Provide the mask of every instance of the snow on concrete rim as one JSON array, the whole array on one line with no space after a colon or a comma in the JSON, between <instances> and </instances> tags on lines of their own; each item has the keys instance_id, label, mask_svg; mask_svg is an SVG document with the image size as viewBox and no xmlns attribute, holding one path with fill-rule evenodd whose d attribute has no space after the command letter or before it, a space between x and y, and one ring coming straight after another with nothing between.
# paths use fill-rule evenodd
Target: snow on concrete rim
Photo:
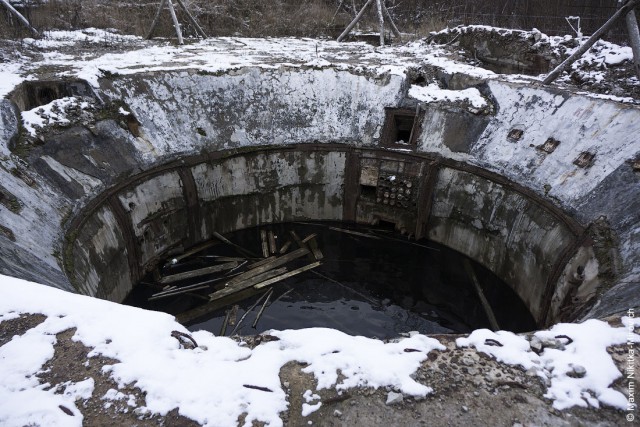
<instances>
[{"instance_id":1,"label":"snow on concrete rim","mask_svg":"<svg viewBox=\"0 0 640 427\"><path fill-rule=\"evenodd\" d=\"M590 406L598 408L602 403L625 411L629 402L626 396L610 387L614 381L623 376L606 350L609 346L625 344L631 345L640 342L640 336L633 331L640 326L640 318L622 317L623 327L613 327L603 321L591 319L579 324L561 323L554 326L549 330L535 332L532 338L544 342L566 340L566 344L559 345L558 348L545 348L538 354L532 351L530 344L525 338L506 331L493 332L486 329L474 330L467 338L458 338L455 343L460 347L475 347L477 351L493 356L499 361L511 365L518 365L537 374L549 383L545 397L553 400L553 407L560 410L575 406L586 407Z\"/></svg>"},{"instance_id":2,"label":"snow on concrete rim","mask_svg":"<svg viewBox=\"0 0 640 427\"><path fill-rule=\"evenodd\" d=\"M408 93L410 97L426 103L439 102L468 102L474 109L478 111L484 108L488 105L486 100L477 88L469 88L462 90L453 90L443 89L435 82L424 87L415 85L411 86Z\"/></svg>"},{"instance_id":3,"label":"snow on concrete rim","mask_svg":"<svg viewBox=\"0 0 640 427\"><path fill-rule=\"evenodd\" d=\"M331 387L341 390L359 386L375 388L389 386L409 395L425 396L433 390L410 378L431 351L446 349L437 340L418 334L392 343L356 336L350 336L332 329L316 328L300 330L271 331L279 340L261 344L253 349L226 337L217 337L205 330L191 334L200 346L193 350L181 349L178 341L171 336L172 331L189 332L168 314L144 310L79 295L5 276L0 276L0 322L13 318L22 313L43 313L47 319L21 336L16 336L0 349L0 425L15 425L80 426L83 417L75 404L75 398L90 396L93 391L93 383L64 384L64 394L55 394L63 385L47 390L39 382L36 375L47 361L53 357L57 334L72 327L76 329L73 339L93 348L88 357L100 355L120 361L102 368L120 385L133 384L147 394L142 411L163 415L178 407L179 413L207 426L235 425L240 415L246 412L245 425L251 425L253 420L279 427L283 422L278 415L289 406L279 378L280 368L292 360L308 364L302 371L316 376L319 389ZM59 409L61 404L76 416L69 416ZM249 384L263 389L248 388Z\"/></svg>"},{"instance_id":4,"label":"snow on concrete rim","mask_svg":"<svg viewBox=\"0 0 640 427\"><path fill-rule=\"evenodd\" d=\"M146 41L136 37L122 36L94 29L85 30L48 32L45 39L37 40L26 39L26 47L32 46L38 49L39 60L26 56L0 68L0 76L6 76L0 89L0 97L6 96L20 80L15 81L15 74L37 74L40 66L51 66L59 68L61 76L74 76L85 80L95 87L99 85L99 79L108 74L124 75L160 71L190 70L213 73L223 72L248 67L271 69L286 67L332 68L343 71L364 72L381 75L388 74L404 76L408 69L430 65L444 69L449 73L463 73L479 78L489 78L496 76L493 72L449 59L442 48L418 41L396 46L380 48L362 42L350 43L339 43L335 41L300 38L240 38L229 37L211 38L179 46L164 42ZM62 54L58 49L78 45L81 49L83 43L102 43L108 45L127 46L127 50L115 52L86 52L81 55Z\"/></svg>"}]
</instances>

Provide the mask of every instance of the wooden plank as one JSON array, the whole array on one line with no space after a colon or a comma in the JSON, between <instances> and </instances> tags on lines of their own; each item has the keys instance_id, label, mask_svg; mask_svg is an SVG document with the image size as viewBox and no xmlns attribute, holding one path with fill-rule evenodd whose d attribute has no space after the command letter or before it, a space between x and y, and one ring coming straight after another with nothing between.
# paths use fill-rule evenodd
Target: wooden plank
<instances>
[{"instance_id":1,"label":"wooden plank","mask_svg":"<svg viewBox=\"0 0 640 427\"><path fill-rule=\"evenodd\" d=\"M242 262L246 261L246 258L236 257L231 257L215 255L202 255L197 258L214 259L218 262L228 262L235 261Z\"/></svg>"},{"instance_id":2,"label":"wooden plank","mask_svg":"<svg viewBox=\"0 0 640 427\"><path fill-rule=\"evenodd\" d=\"M177 315L176 316L176 320L182 324L186 324L220 309L227 307L232 304L242 301L259 293L260 291L256 290L252 287L247 289L217 300L208 302L202 305L186 311Z\"/></svg>"},{"instance_id":3,"label":"wooden plank","mask_svg":"<svg viewBox=\"0 0 640 427\"><path fill-rule=\"evenodd\" d=\"M285 254L289 248L291 246L292 242L291 240L287 240L283 246L280 249L279 253L281 254Z\"/></svg>"},{"instance_id":4,"label":"wooden plank","mask_svg":"<svg viewBox=\"0 0 640 427\"><path fill-rule=\"evenodd\" d=\"M197 33L201 36L206 39L207 35L188 9L183 0L177 0L178 3L182 8L185 13L193 26L195 27Z\"/></svg>"},{"instance_id":5,"label":"wooden plank","mask_svg":"<svg viewBox=\"0 0 640 427\"><path fill-rule=\"evenodd\" d=\"M269 290L263 293L255 302L251 307L249 307L240 319L237 324L231 332L229 336L233 336L235 333L240 327L242 323L248 314L261 302L263 298L271 293L272 293L272 289Z\"/></svg>"},{"instance_id":6,"label":"wooden plank","mask_svg":"<svg viewBox=\"0 0 640 427\"><path fill-rule=\"evenodd\" d=\"M174 290L170 292L166 292L155 294L148 298L148 301L152 301L156 300L175 296L179 295L193 292L193 291L205 289L209 287L209 285L196 285L198 286L191 287L179 288Z\"/></svg>"},{"instance_id":7,"label":"wooden plank","mask_svg":"<svg viewBox=\"0 0 640 427\"><path fill-rule=\"evenodd\" d=\"M152 22L150 29L147 34L145 38L148 40L152 37L154 31L159 21L160 16L165 4L166 0L161 0L160 4L158 8L155 16Z\"/></svg>"},{"instance_id":8,"label":"wooden plank","mask_svg":"<svg viewBox=\"0 0 640 427\"><path fill-rule=\"evenodd\" d=\"M172 258L178 261L200 252L219 243L219 242L215 240L211 240L211 241L206 242L196 246L188 251L187 251L180 255Z\"/></svg>"},{"instance_id":9,"label":"wooden plank","mask_svg":"<svg viewBox=\"0 0 640 427\"><path fill-rule=\"evenodd\" d=\"M176 32L178 43L179 45L183 45L184 43L183 37L180 25L178 21L172 1L173 0L166 0L167 5L171 16L174 27Z\"/></svg>"},{"instance_id":10,"label":"wooden plank","mask_svg":"<svg viewBox=\"0 0 640 427\"><path fill-rule=\"evenodd\" d=\"M306 255L310 253L308 249L304 248L300 248L282 256L274 258L273 260L258 267L249 270L239 275L230 281L226 283L226 286L230 286L244 281L252 277L265 272L274 268L279 267L291 261Z\"/></svg>"},{"instance_id":11,"label":"wooden plank","mask_svg":"<svg viewBox=\"0 0 640 427\"><path fill-rule=\"evenodd\" d=\"M490 324L493 331L496 331L500 329L497 320L493 311L485 296L483 291L478 281L477 277L469 260L465 258L463 261L464 268L467 273L472 280L474 287L487 316Z\"/></svg>"},{"instance_id":12,"label":"wooden plank","mask_svg":"<svg viewBox=\"0 0 640 427\"><path fill-rule=\"evenodd\" d=\"M264 258L268 258L270 254L269 249L269 245L267 239L267 231L263 229L264 230L260 230L262 253Z\"/></svg>"},{"instance_id":13,"label":"wooden plank","mask_svg":"<svg viewBox=\"0 0 640 427\"><path fill-rule=\"evenodd\" d=\"M310 261L315 261L314 255L313 255L309 249L309 246L302 240L299 237L295 231L291 230L290 233L291 236L298 246L300 248L306 249L310 251L308 256Z\"/></svg>"},{"instance_id":14,"label":"wooden plank","mask_svg":"<svg viewBox=\"0 0 640 427\"><path fill-rule=\"evenodd\" d=\"M352 29L360 20L369 6L372 4L373 0L368 0L357 15L338 38L337 41L340 42L347 36Z\"/></svg>"},{"instance_id":15,"label":"wooden plank","mask_svg":"<svg viewBox=\"0 0 640 427\"><path fill-rule=\"evenodd\" d=\"M272 284L286 279L295 275L299 274L317 267L322 264L317 261L308 265L271 278L264 281L255 285L253 289L261 289Z\"/></svg>"},{"instance_id":16,"label":"wooden plank","mask_svg":"<svg viewBox=\"0 0 640 427\"><path fill-rule=\"evenodd\" d=\"M184 280L218 272L232 269L238 266L239 264L236 260L231 262L225 263L190 271L185 272L167 276L161 278L160 281L161 284L172 283L177 281Z\"/></svg>"},{"instance_id":17,"label":"wooden plank","mask_svg":"<svg viewBox=\"0 0 640 427\"><path fill-rule=\"evenodd\" d=\"M277 252L276 237L273 232L274 231L270 231L269 230L268 235L269 246L271 254L276 254Z\"/></svg>"},{"instance_id":18,"label":"wooden plank","mask_svg":"<svg viewBox=\"0 0 640 427\"><path fill-rule=\"evenodd\" d=\"M256 328L257 324L265 309L273 293L272 287L269 291L267 296L252 325L252 328Z\"/></svg>"},{"instance_id":19,"label":"wooden plank","mask_svg":"<svg viewBox=\"0 0 640 427\"><path fill-rule=\"evenodd\" d=\"M251 264L246 268L249 269L253 269L269 263L278 258L275 256L271 256L271 257L255 262Z\"/></svg>"},{"instance_id":20,"label":"wooden plank","mask_svg":"<svg viewBox=\"0 0 640 427\"><path fill-rule=\"evenodd\" d=\"M284 267L270 270L254 276L250 277L243 281L224 288L209 295L210 300L213 301L238 292L251 287L262 282L286 273L287 269Z\"/></svg>"},{"instance_id":21,"label":"wooden plank","mask_svg":"<svg viewBox=\"0 0 640 427\"><path fill-rule=\"evenodd\" d=\"M306 243L311 251L313 255L314 259L318 261L323 259L323 254L319 248L316 239L317 235L314 233L310 235L303 239L303 243Z\"/></svg>"}]
</instances>

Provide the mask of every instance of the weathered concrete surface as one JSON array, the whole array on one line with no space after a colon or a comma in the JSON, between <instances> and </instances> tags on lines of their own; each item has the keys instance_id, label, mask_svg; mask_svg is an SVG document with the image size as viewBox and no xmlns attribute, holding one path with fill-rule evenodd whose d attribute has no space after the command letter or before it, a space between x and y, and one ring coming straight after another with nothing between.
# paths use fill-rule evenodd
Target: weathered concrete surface
<instances>
[{"instance_id":1,"label":"weathered concrete surface","mask_svg":"<svg viewBox=\"0 0 640 427\"><path fill-rule=\"evenodd\" d=\"M68 126L51 126L34 138L19 130L15 109L3 100L1 113L2 185L22 207L19 215L2 205L2 272L33 279L42 273L42 282L69 288L62 272L65 267L79 290L119 300L135 280L163 256L210 237L213 230L224 232L243 226L290 219L346 219L364 222L389 221L408 234L428 235L474 258L507 280L528 303L540 322L550 322L562 317L568 302L586 306L595 296L606 295L597 313L604 314L640 305L640 293L634 293L640 271L638 252L640 177L628 162L640 155L635 135L640 131L639 108L549 88L491 80L478 83L478 77L448 76L460 86L477 85L496 109L493 115L470 114L449 102L422 104L415 147L392 149L380 147L386 108L416 107L416 101L405 97L412 79L407 76L327 66L269 69L249 66L223 72L169 71L104 75L96 94L88 94L91 116L77 115ZM367 161L353 149L380 148L373 162L381 173L403 173L421 189L409 208L400 211L367 199L367 189L358 181ZM573 163L583 152L596 156L585 169ZM381 160L386 154L416 153L420 158ZM560 142L552 153L539 149L550 137ZM283 150L271 158L257 152L271 145ZM301 146L328 148L321 154L294 150ZM513 128L524 131L519 141L508 137ZM602 232L588 226L604 217ZM29 268L26 259L39 260Z\"/></svg>"}]
</instances>

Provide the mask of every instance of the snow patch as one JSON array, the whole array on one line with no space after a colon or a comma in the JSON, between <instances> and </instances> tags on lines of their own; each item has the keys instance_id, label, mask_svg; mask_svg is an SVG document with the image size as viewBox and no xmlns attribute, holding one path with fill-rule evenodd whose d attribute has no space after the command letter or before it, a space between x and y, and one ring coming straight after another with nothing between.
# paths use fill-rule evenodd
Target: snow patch
<instances>
[{"instance_id":1,"label":"snow patch","mask_svg":"<svg viewBox=\"0 0 640 427\"><path fill-rule=\"evenodd\" d=\"M480 111L488 105L486 100L476 88L470 88L462 90L449 90L440 88L437 83L432 83L425 87L414 85L413 84L409 90L409 96L417 100L428 103L435 102L468 102L476 111Z\"/></svg>"},{"instance_id":2,"label":"snow patch","mask_svg":"<svg viewBox=\"0 0 640 427\"><path fill-rule=\"evenodd\" d=\"M634 333L635 328L640 327L640 319L622 318L623 327L612 327L603 321L592 319L579 324L559 323L547 331L538 331L533 336L543 340L566 338L568 343L560 348L546 348L539 354L533 353L527 340L512 333L504 331L492 332L486 329L474 331L469 337L456 339L456 344L460 347L474 347L479 351L494 357L499 361L512 365L519 365L526 369L534 369L539 376L548 380L549 384L545 397L552 399L554 408L561 410L574 406L589 407L599 407L600 403L620 409L625 410L628 402L627 397L610 387L612 383L623 375L617 368L607 350L609 346L640 342L640 335Z\"/></svg>"},{"instance_id":3,"label":"snow patch","mask_svg":"<svg viewBox=\"0 0 640 427\"><path fill-rule=\"evenodd\" d=\"M191 334L201 346L193 350L181 349L178 341L171 337L171 331L189 332L170 315L111 303L0 275L0 313L41 313L48 316L44 322L0 348L0 425L21 425L30 424L54 426L80 425L82 418L74 403L75 397L89 394L89 383L69 388L69 396L57 395L43 389L35 375L53 355L56 334L71 328L77 329L72 339L92 348L89 357L100 355L118 360L117 364L105 366L102 370L116 381L120 388L132 383L146 393L145 411L163 415L179 406L181 414L207 426L235 425L239 416L246 412L245 426L259 420L276 427L284 424L278 415L289 407L278 374L287 362L296 361L308 364L304 371L316 377L319 389L335 386L339 390L355 387L392 387L410 395L425 396L432 389L415 381L410 377L434 349L446 349L437 340L418 334L400 341L387 343L373 339L350 336L335 330L319 328L300 330L270 331L278 340L264 343L252 349L227 337L217 337L204 330ZM126 399L129 405L136 405L129 396L115 388L104 394L105 404ZM309 414L318 409L320 402L309 404L318 397L310 390L304 412ZM78 416L72 418L60 410L61 403ZM344 379L338 383L339 372Z\"/></svg>"}]
</instances>

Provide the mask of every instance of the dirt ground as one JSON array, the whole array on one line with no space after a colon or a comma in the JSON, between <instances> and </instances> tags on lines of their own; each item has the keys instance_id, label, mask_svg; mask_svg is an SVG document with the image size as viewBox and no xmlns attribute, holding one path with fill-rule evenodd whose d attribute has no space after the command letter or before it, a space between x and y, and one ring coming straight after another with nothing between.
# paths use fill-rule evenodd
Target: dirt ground
<instances>
[{"instance_id":1,"label":"dirt ground","mask_svg":"<svg viewBox=\"0 0 640 427\"><path fill-rule=\"evenodd\" d=\"M315 392L316 383L312 376L301 372L303 364L289 363L283 367L280 374L282 385L288 396L289 410L281 415L286 426L318 425L325 426L410 426L432 425L443 426L592 426L610 426L631 425L625 421L625 412L606 407L599 408L574 408L560 412L552 408L550 400L544 398L545 387L540 378L519 368L501 364L474 349L455 347L455 336L440 335L434 337L447 347L445 352L433 351L414 376L417 381L433 388L434 392L422 400L404 396L400 402L386 404L391 389L358 388L341 391L326 389ZM54 386L69 381L78 382L92 377L96 383L91 398L76 402L87 426L198 426L196 422L179 415L179 409L175 409L165 416L146 414L139 408L144 406L145 394L132 385L119 389L128 399L107 401L102 399L109 389L118 389L117 384L100 369L117 361L101 357L87 357L91 349L71 340L75 330L69 330L57 335L54 357L48 361L38 376L41 382ZM0 323L0 347L10 341L14 335L21 335L45 320L43 315L24 315L18 318ZM306 390L311 390L320 395L322 404L320 409L304 418L301 414L303 395ZM625 364L626 348L610 348L610 353L622 372ZM615 388L624 393L626 382L621 379L614 384ZM249 346L260 345L253 337L244 337ZM134 397L135 405L128 404Z\"/></svg>"}]
</instances>

